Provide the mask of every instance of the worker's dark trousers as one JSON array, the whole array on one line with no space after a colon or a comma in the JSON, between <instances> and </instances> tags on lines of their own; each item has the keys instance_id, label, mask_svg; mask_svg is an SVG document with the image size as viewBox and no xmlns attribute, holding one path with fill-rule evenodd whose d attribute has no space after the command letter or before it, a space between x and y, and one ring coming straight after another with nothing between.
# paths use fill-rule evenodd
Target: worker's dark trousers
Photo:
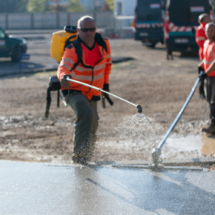
<instances>
[{"instance_id":1,"label":"worker's dark trousers","mask_svg":"<svg viewBox=\"0 0 215 215\"><path fill-rule=\"evenodd\" d=\"M212 123L215 127L215 104L213 103L214 104L210 104L210 113L211 125Z\"/></svg>"},{"instance_id":2,"label":"worker's dark trousers","mask_svg":"<svg viewBox=\"0 0 215 215\"><path fill-rule=\"evenodd\" d=\"M215 125L215 77L213 76L211 77L207 77L206 82L206 97L210 107L210 114L211 124Z\"/></svg>"},{"instance_id":3,"label":"worker's dark trousers","mask_svg":"<svg viewBox=\"0 0 215 215\"><path fill-rule=\"evenodd\" d=\"M74 147L73 156L79 157L81 158L85 158L89 161L92 155L95 143L95 135L98 125L98 124L97 101L90 101L86 96L79 92L73 92L70 94L69 101L69 105L71 106L75 113L77 118L75 123L74 142Z\"/></svg>"},{"instance_id":4,"label":"worker's dark trousers","mask_svg":"<svg viewBox=\"0 0 215 215\"><path fill-rule=\"evenodd\" d=\"M201 95L205 95L204 87L205 83L204 85L204 80L200 80L199 83L199 94ZM201 74L199 73L204 72L204 68L200 67L198 67L198 74Z\"/></svg>"},{"instance_id":5,"label":"worker's dark trousers","mask_svg":"<svg viewBox=\"0 0 215 215\"><path fill-rule=\"evenodd\" d=\"M200 80L199 83L199 93L205 95L204 90L204 80Z\"/></svg>"}]
</instances>

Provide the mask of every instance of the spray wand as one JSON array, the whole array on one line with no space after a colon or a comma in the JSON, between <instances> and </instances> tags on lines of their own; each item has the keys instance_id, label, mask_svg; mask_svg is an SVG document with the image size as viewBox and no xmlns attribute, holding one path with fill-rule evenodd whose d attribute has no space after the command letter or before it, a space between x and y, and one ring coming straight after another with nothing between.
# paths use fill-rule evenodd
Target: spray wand
<instances>
[{"instance_id":1,"label":"spray wand","mask_svg":"<svg viewBox=\"0 0 215 215\"><path fill-rule=\"evenodd\" d=\"M104 93L105 96L111 105L113 105L113 103L107 95L107 94L119 99L129 104L134 106L138 109L138 113L142 113L142 107L140 105L136 104L133 103L126 100L107 91L101 89L97 87L84 83L73 79L67 78L66 79L66 80L72 82L80 84L91 88Z\"/></svg>"}]
</instances>

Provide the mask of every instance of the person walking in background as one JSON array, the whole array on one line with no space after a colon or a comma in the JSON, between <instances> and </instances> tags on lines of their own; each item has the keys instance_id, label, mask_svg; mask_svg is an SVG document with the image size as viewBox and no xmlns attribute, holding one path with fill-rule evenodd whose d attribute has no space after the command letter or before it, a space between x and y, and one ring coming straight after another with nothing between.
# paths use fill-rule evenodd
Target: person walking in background
<instances>
[{"instance_id":1,"label":"person walking in background","mask_svg":"<svg viewBox=\"0 0 215 215\"><path fill-rule=\"evenodd\" d=\"M207 39L207 37L205 31L205 25L210 22L211 22L211 20L208 14L205 13L200 15L198 20L200 24L197 29L196 32L196 41L199 47L199 58L201 62L203 59L203 49L204 43ZM200 80L199 85L199 90L200 98L205 98L204 85L204 81ZM201 64L198 68L198 72L203 71L203 67Z\"/></svg>"},{"instance_id":2,"label":"person walking in background","mask_svg":"<svg viewBox=\"0 0 215 215\"><path fill-rule=\"evenodd\" d=\"M82 56L79 63L77 52L73 44L69 45L66 47L60 64L57 73L58 79L60 80L64 96L66 96L70 87L69 101L68 101L76 115L77 119L75 123L74 148L72 158L73 162L76 163L86 164L91 158L95 142L95 135L98 125L97 101L100 100L100 91L72 82L69 82L65 79L68 77L99 88L109 91L109 75L111 71L112 62L111 57L111 53L109 41L96 32L95 20L89 16L84 16L79 19L77 25L78 36L76 41L79 45L82 52Z\"/></svg>"},{"instance_id":3,"label":"person walking in background","mask_svg":"<svg viewBox=\"0 0 215 215\"><path fill-rule=\"evenodd\" d=\"M206 96L208 103L209 101L210 113L210 118L211 122L209 127L207 128L203 128L202 131L208 133L215 134L215 23L211 22L205 25L207 26L205 27L208 40L205 41L204 46L203 54L204 56L204 70L205 72L200 75L200 80L204 81L205 77L206 79Z\"/></svg>"}]
</instances>

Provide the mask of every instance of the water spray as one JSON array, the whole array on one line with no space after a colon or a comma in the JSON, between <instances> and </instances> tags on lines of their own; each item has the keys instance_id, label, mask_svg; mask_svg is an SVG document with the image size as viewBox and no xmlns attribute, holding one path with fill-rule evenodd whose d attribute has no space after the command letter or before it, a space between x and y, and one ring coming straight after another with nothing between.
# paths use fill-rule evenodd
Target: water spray
<instances>
[{"instance_id":1,"label":"water spray","mask_svg":"<svg viewBox=\"0 0 215 215\"><path fill-rule=\"evenodd\" d=\"M111 93L107 91L101 89L97 87L84 83L73 79L67 78L66 79L66 80L72 82L80 84L84 86L90 87L91 88L104 93L105 97L106 97L110 104L111 104L112 101L111 101L109 97L108 97L105 95L110 95L127 103L136 107L138 111L138 113L142 113L142 107L140 105L136 104L133 103Z\"/></svg>"},{"instance_id":2,"label":"water spray","mask_svg":"<svg viewBox=\"0 0 215 215\"><path fill-rule=\"evenodd\" d=\"M161 149L171 132L174 128L184 111L192 97L199 82L200 78L200 77L198 77L189 95L179 113L171 126L167 132L164 137L161 141L158 147L153 149L152 154L153 164L151 165L148 164L144 165L126 165L116 164L112 165L112 167L119 168L139 168L156 170L159 169L159 171L161 167L168 170L178 170L183 169L181 170L199 171L203 171L203 169L201 168L187 167L176 167L174 166L164 167L160 165L159 164L159 157L161 154ZM80 84L94 89L100 91L104 93L104 95L110 95L123 101L131 105L136 107L138 111L138 113L142 113L142 108L140 105L136 104L133 103L124 99L109 92L103 90L99 88L84 83L79 81L68 78L65 80L72 82ZM109 97L105 97L109 99L110 104L112 102ZM201 76L201 72L200 75Z\"/></svg>"}]
</instances>

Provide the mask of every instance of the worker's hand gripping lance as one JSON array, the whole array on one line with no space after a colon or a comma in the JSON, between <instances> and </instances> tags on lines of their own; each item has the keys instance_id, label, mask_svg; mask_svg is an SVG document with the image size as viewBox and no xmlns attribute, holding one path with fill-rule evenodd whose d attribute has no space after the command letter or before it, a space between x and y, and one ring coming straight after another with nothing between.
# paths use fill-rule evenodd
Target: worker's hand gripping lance
<instances>
[{"instance_id":1,"label":"worker's hand gripping lance","mask_svg":"<svg viewBox=\"0 0 215 215\"><path fill-rule=\"evenodd\" d=\"M204 79L207 75L203 72L201 72L194 85L190 93L181 109L174 121L163 138L159 144L158 147L154 148L152 152L152 157L154 165L157 166L159 162L159 158L161 154L161 149L169 135L170 135L171 131L172 131L182 115L187 106L191 99L200 80L200 79Z\"/></svg>"},{"instance_id":2,"label":"worker's hand gripping lance","mask_svg":"<svg viewBox=\"0 0 215 215\"><path fill-rule=\"evenodd\" d=\"M72 82L80 84L91 88L104 93L104 95L111 105L113 105L113 103L111 99L110 99L108 95L110 95L123 101L134 106L138 109L138 113L142 113L142 108L141 106L130 102L126 100L111 93L107 91L103 90L99 88L85 83L72 79L71 79L67 77L66 80Z\"/></svg>"}]
</instances>

